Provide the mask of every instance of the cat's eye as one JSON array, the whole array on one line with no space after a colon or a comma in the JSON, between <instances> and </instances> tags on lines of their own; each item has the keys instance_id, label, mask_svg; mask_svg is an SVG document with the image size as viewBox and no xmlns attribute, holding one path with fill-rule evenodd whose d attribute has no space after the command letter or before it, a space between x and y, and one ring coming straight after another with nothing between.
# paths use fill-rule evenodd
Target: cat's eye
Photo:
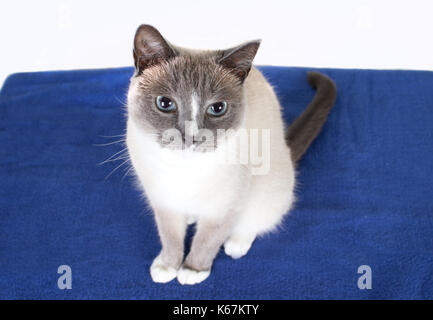
<instances>
[{"instance_id":1,"label":"cat's eye","mask_svg":"<svg viewBox=\"0 0 433 320\"><path fill-rule=\"evenodd\" d=\"M160 110L164 112L171 112L175 110L176 110L176 105L174 101L164 96L158 96L156 99L156 105L158 108Z\"/></svg>"},{"instance_id":2,"label":"cat's eye","mask_svg":"<svg viewBox=\"0 0 433 320\"><path fill-rule=\"evenodd\" d=\"M209 114L213 116L217 117L221 116L225 114L227 110L227 103L223 101L222 102L218 102L213 104L208 107L207 112Z\"/></svg>"}]
</instances>

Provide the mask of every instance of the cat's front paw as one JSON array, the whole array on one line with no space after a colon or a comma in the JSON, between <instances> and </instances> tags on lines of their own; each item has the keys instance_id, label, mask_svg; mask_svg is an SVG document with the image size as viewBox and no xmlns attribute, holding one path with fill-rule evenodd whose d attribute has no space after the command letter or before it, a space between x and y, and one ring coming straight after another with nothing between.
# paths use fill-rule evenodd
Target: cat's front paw
<instances>
[{"instance_id":1,"label":"cat's front paw","mask_svg":"<svg viewBox=\"0 0 433 320\"><path fill-rule=\"evenodd\" d=\"M188 268L184 266L182 266L178 272L177 275L177 279L180 284L185 285L193 285L201 282L205 280L210 274L210 270L206 271L199 271Z\"/></svg>"},{"instance_id":2,"label":"cat's front paw","mask_svg":"<svg viewBox=\"0 0 433 320\"><path fill-rule=\"evenodd\" d=\"M234 259L238 259L246 255L249 250L250 249L255 237L230 237L224 244L224 250L226 254Z\"/></svg>"},{"instance_id":3,"label":"cat's front paw","mask_svg":"<svg viewBox=\"0 0 433 320\"><path fill-rule=\"evenodd\" d=\"M150 268L150 273L153 281L159 283L166 283L176 278L178 270L172 267L167 266L162 262L161 255L158 255L154 260Z\"/></svg>"}]
</instances>

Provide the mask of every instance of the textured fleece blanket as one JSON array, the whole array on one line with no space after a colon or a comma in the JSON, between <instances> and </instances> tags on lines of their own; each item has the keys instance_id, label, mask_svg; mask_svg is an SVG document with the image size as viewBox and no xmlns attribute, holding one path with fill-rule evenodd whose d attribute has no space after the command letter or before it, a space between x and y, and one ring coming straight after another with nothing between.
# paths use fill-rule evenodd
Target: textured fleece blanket
<instances>
[{"instance_id":1,"label":"textured fleece blanket","mask_svg":"<svg viewBox=\"0 0 433 320\"><path fill-rule=\"evenodd\" d=\"M121 135L125 132L125 110L123 105L132 68L118 69L14 74L7 79L0 93L0 298L5 299L268 299L413 299L433 297L433 72L319 69L334 79L339 90L337 102L321 134L301 161L298 170L297 204L278 232L256 240L248 255L239 260L232 260L221 251L215 261L211 276L204 282L195 286L181 286L176 280L164 285L151 282L149 266L161 248L153 219L125 164L109 175L123 161L114 161L98 164L124 148ZM275 88L283 108L285 120L289 123L309 104L315 92L307 83L307 68L260 67ZM57 280L68 272L57 269L62 265L70 266L72 289L59 289ZM371 279L371 289L359 289L369 284ZM368 269L357 270L367 264Z\"/></svg>"}]
</instances>

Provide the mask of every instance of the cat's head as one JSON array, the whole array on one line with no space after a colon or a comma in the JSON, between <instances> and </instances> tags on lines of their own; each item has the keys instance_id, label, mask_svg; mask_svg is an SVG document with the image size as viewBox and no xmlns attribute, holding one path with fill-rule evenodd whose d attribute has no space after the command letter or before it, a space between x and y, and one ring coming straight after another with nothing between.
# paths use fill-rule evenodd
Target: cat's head
<instances>
[{"instance_id":1,"label":"cat's head","mask_svg":"<svg viewBox=\"0 0 433 320\"><path fill-rule=\"evenodd\" d=\"M205 51L188 50L174 46L167 42L153 26L143 25L138 28L135 36L133 53L135 64L135 73L131 80L128 96L128 110L129 116L142 130L151 135L163 146L173 144L168 143L166 134L176 132L183 143L183 147L199 150L208 150L211 143L215 148L218 144L217 130L237 130L242 124L245 111L243 85L252 65L252 61L260 45L260 41L252 41L227 50Z\"/></svg>"}]
</instances>

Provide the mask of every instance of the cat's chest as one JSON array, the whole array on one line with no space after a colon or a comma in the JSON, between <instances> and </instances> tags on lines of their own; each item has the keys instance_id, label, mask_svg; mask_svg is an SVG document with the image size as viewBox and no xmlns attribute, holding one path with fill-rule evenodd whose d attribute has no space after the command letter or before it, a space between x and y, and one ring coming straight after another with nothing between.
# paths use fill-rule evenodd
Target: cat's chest
<instances>
[{"instance_id":1,"label":"cat's chest","mask_svg":"<svg viewBox=\"0 0 433 320\"><path fill-rule=\"evenodd\" d=\"M148 183L147 188L152 187L160 191L164 190L172 196L179 195L187 197L188 196L193 197L198 195L209 188L213 185L218 184L219 178L218 167L208 163L203 159L200 161L189 159L185 159L178 157L174 157L167 161L160 161L157 159L153 159L150 161L143 161L143 163L146 167L147 175L146 180Z\"/></svg>"},{"instance_id":2,"label":"cat's chest","mask_svg":"<svg viewBox=\"0 0 433 320\"><path fill-rule=\"evenodd\" d=\"M131 155L137 173L148 197L153 205L190 215L216 214L229 205L236 196L236 190L242 187L242 177L238 167L225 165L218 161L215 154L211 153L181 152L170 152L169 150L147 149L143 146L138 150L134 150Z\"/></svg>"}]
</instances>

